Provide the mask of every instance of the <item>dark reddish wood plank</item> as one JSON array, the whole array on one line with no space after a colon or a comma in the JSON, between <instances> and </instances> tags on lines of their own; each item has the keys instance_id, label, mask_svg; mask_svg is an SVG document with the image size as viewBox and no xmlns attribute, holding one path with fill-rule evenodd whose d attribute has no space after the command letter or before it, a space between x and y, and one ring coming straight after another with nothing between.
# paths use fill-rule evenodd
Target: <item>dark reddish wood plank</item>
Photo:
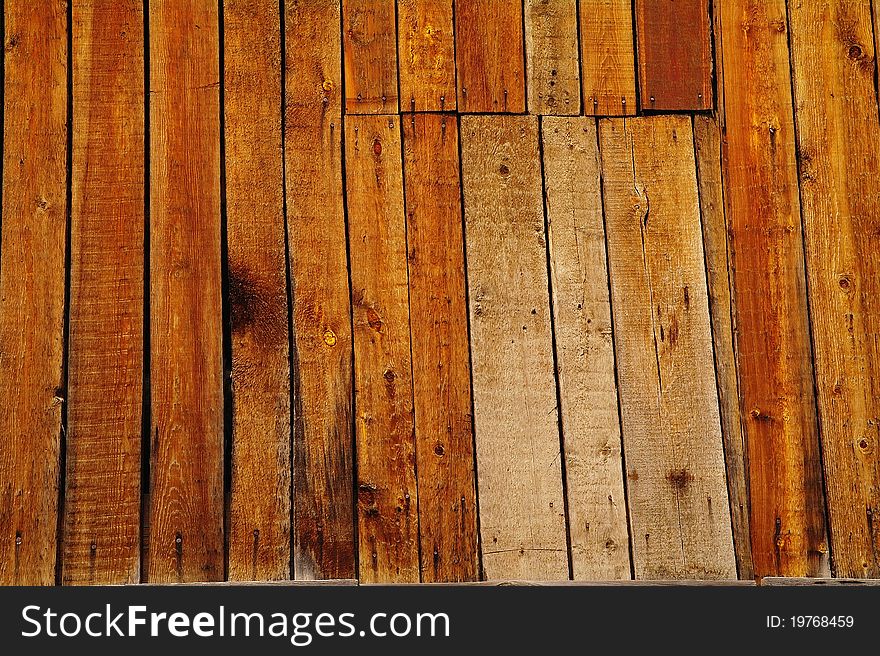
<instances>
[{"instance_id":1,"label":"dark reddish wood plank","mask_svg":"<svg viewBox=\"0 0 880 656\"><path fill-rule=\"evenodd\" d=\"M458 98L458 107L461 112L507 112L522 113L526 108L524 69L523 8L521 0L458 0L455 4L456 53Z\"/></svg>"},{"instance_id":2,"label":"dark reddish wood plank","mask_svg":"<svg viewBox=\"0 0 880 656\"><path fill-rule=\"evenodd\" d=\"M638 61L641 109L648 110L681 111L705 110L713 108L711 30L708 0L635 0L638 44Z\"/></svg>"},{"instance_id":3,"label":"dark reddish wood plank","mask_svg":"<svg viewBox=\"0 0 880 656\"><path fill-rule=\"evenodd\" d=\"M55 583L60 440L64 393L62 372L65 270L67 99L67 22L64 2L5 1L5 64L2 217L2 256L0 260L0 584L43 585Z\"/></svg>"},{"instance_id":4,"label":"dark reddish wood plank","mask_svg":"<svg viewBox=\"0 0 880 656\"><path fill-rule=\"evenodd\" d=\"M288 308L287 300L281 105L282 58L279 7L277 0L224 0L224 86L226 201L228 288L231 321L232 373L232 463L226 560L229 580L273 580L289 578L290 560L291 463L290 456L291 431Z\"/></svg>"},{"instance_id":5,"label":"dark reddish wood plank","mask_svg":"<svg viewBox=\"0 0 880 656\"><path fill-rule=\"evenodd\" d=\"M352 340L343 197L340 3L336 0L285 1L286 50L286 174L294 332L293 373L294 395L294 460L293 566L296 579L355 578L354 498L352 403Z\"/></svg>"},{"instance_id":6,"label":"dark reddish wood plank","mask_svg":"<svg viewBox=\"0 0 880 656\"><path fill-rule=\"evenodd\" d=\"M415 414L422 580L426 582L466 581L479 579L470 373L457 120L455 116L442 114L417 114L403 117L404 141L404 166L411 315L413 383Z\"/></svg>"},{"instance_id":7,"label":"dark reddish wood plank","mask_svg":"<svg viewBox=\"0 0 880 656\"><path fill-rule=\"evenodd\" d=\"M207 581L224 579L223 499L223 406L220 177L219 32L217 2L210 0L182 0L178 2L151 2L149 12L150 46L150 139L151 401L152 406L149 544L147 577L150 582Z\"/></svg>"},{"instance_id":8,"label":"dark reddish wood plank","mask_svg":"<svg viewBox=\"0 0 880 656\"><path fill-rule=\"evenodd\" d=\"M139 0L76 0L72 8L73 74L73 141L68 422L62 582L66 583L109 584L136 583L140 581L141 466L144 342L144 220L145 208L143 3Z\"/></svg>"}]
</instances>

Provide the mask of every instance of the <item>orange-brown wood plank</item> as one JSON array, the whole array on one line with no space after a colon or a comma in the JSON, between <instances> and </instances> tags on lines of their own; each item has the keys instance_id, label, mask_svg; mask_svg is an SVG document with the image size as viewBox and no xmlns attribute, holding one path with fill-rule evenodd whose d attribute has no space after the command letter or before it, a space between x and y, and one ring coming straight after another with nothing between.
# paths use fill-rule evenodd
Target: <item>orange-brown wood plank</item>
<instances>
[{"instance_id":1,"label":"orange-brown wood plank","mask_svg":"<svg viewBox=\"0 0 880 656\"><path fill-rule=\"evenodd\" d=\"M543 160L559 390L566 477L573 579L578 580L611 580L632 578L623 474L621 436L610 299L596 121L592 118L546 117L542 119Z\"/></svg>"},{"instance_id":2,"label":"orange-brown wood plank","mask_svg":"<svg viewBox=\"0 0 880 656\"><path fill-rule=\"evenodd\" d=\"M584 109L584 114L599 116L614 116L633 115L637 112L632 0L580 0L579 6L580 16L581 77Z\"/></svg>"},{"instance_id":3,"label":"orange-brown wood plank","mask_svg":"<svg viewBox=\"0 0 880 656\"><path fill-rule=\"evenodd\" d=\"M151 455L151 473L148 568L146 574L149 582L203 581L224 579L223 492L223 398L220 179L219 32L217 3L209 0L185 0L181 2L151 2L149 9L150 71L150 219Z\"/></svg>"},{"instance_id":4,"label":"orange-brown wood plank","mask_svg":"<svg viewBox=\"0 0 880 656\"><path fill-rule=\"evenodd\" d=\"M580 115L580 89L577 3L566 0L525 0L525 13L526 61L529 111L534 114L563 115Z\"/></svg>"},{"instance_id":5,"label":"orange-brown wood plank","mask_svg":"<svg viewBox=\"0 0 880 656\"><path fill-rule=\"evenodd\" d=\"M411 312L412 356L417 458L422 581L429 582L478 580L479 574L469 350L458 141L458 123L455 116L442 114L418 114L403 117L404 141L404 167Z\"/></svg>"},{"instance_id":6,"label":"orange-brown wood plank","mask_svg":"<svg viewBox=\"0 0 880 656\"><path fill-rule=\"evenodd\" d=\"M398 18L398 47L400 94L400 109L404 111L433 111L456 110L456 97L455 44L453 18L453 0L399 0L397 4Z\"/></svg>"},{"instance_id":7,"label":"orange-brown wood plank","mask_svg":"<svg viewBox=\"0 0 880 656\"><path fill-rule=\"evenodd\" d=\"M684 111L706 110L713 108L711 27L708 0L636 0L635 6L638 43L638 68L641 108L645 110Z\"/></svg>"},{"instance_id":8,"label":"orange-brown wood plank","mask_svg":"<svg viewBox=\"0 0 880 656\"><path fill-rule=\"evenodd\" d=\"M345 71L346 112L356 114L373 114L394 113L398 111L398 81L395 0L343 0L344 67Z\"/></svg>"},{"instance_id":9,"label":"orange-brown wood plank","mask_svg":"<svg viewBox=\"0 0 880 656\"><path fill-rule=\"evenodd\" d=\"M356 577L352 409L352 339L342 175L342 82L340 7L338 0L316 0L305 3L289 0L285 3L286 69L285 155L294 341L292 377L294 389L293 528L293 572L295 579L340 579Z\"/></svg>"},{"instance_id":10,"label":"orange-brown wood plank","mask_svg":"<svg viewBox=\"0 0 880 656\"><path fill-rule=\"evenodd\" d=\"M145 229L144 53L143 4L140 0L77 0L72 6L73 80L73 125L68 426L63 541L62 581L67 584L118 584L140 582L142 403L143 405Z\"/></svg>"},{"instance_id":11,"label":"orange-brown wood plank","mask_svg":"<svg viewBox=\"0 0 880 656\"><path fill-rule=\"evenodd\" d=\"M647 579L729 579L737 577L715 374L691 120L685 116L663 116L604 120L600 125L605 211L623 436L635 577Z\"/></svg>"},{"instance_id":12,"label":"orange-brown wood plank","mask_svg":"<svg viewBox=\"0 0 880 656\"><path fill-rule=\"evenodd\" d=\"M456 61L457 67L458 107L461 112L506 112L521 113L526 111L524 68L523 10L521 0L456 0L455 7Z\"/></svg>"},{"instance_id":13,"label":"orange-brown wood plank","mask_svg":"<svg viewBox=\"0 0 880 656\"><path fill-rule=\"evenodd\" d=\"M281 99L282 56L279 6L277 0L224 0L224 97L228 300L231 320L232 398L231 490L229 496L227 550L228 579L235 580L289 579L290 562L291 461L290 456L291 431L288 312L287 301Z\"/></svg>"},{"instance_id":14,"label":"orange-brown wood plank","mask_svg":"<svg viewBox=\"0 0 880 656\"><path fill-rule=\"evenodd\" d=\"M874 82L876 68L870 3L837 0L824 3L790 3L789 8L801 195L807 255L811 319L832 560L836 576L880 578L880 382L880 148L880 124Z\"/></svg>"},{"instance_id":15,"label":"orange-brown wood plank","mask_svg":"<svg viewBox=\"0 0 880 656\"><path fill-rule=\"evenodd\" d=\"M62 373L65 278L67 98L67 30L66 5L62 2L29 2L25 0L5 1L5 64L2 217L0 268L0 584L43 585L55 583L60 441L64 394Z\"/></svg>"},{"instance_id":16,"label":"orange-brown wood plank","mask_svg":"<svg viewBox=\"0 0 880 656\"><path fill-rule=\"evenodd\" d=\"M785 0L723 0L720 4L722 33L725 140L723 147L726 215L731 242L741 404L748 448L753 563L756 576L778 575L791 576L820 575L828 572L828 556L805 284L804 258L796 162Z\"/></svg>"},{"instance_id":17,"label":"orange-brown wood plank","mask_svg":"<svg viewBox=\"0 0 880 656\"><path fill-rule=\"evenodd\" d=\"M396 116L351 116L346 120L345 135L346 180L354 326L354 346L359 559L359 580L366 582L419 582L419 539L416 464L407 271L407 253L400 126Z\"/></svg>"},{"instance_id":18,"label":"orange-brown wood plank","mask_svg":"<svg viewBox=\"0 0 880 656\"><path fill-rule=\"evenodd\" d=\"M569 569L553 354L537 118L526 116L470 116L461 118L461 136L472 354L472 365L482 558L487 579L560 580L569 578Z\"/></svg>"}]
</instances>

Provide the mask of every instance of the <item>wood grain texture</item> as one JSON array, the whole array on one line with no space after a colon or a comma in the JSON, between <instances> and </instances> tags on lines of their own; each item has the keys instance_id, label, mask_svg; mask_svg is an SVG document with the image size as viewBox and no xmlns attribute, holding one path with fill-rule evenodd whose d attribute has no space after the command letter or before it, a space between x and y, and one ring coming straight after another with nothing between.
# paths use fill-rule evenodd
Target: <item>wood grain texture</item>
<instances>
[{"instance_id":1,"label":"wood grain texture","mask_svg":"<svg viewBox=\"0 0 880 656\"><path fill-rule=\"evenodd\" d=\"M605 210L624 446L627 472L635 577L649 579L730 579L736 574L713 355L691 123L689 117L666 117L603 120L600 125Z\"/></svg>"},{"instance_id":2,"label":"wood grain texture","mask_svg":"<svg viewBox=\"0 0 880 656\"><path fill-rule=\"evenodd\" d=\"M718 390L720 412L738 575L743 579L753 579L751 552L746 446L739 400L739 384L734 344L735 326L733 319L735 313L730 284L730 252L727 235L727 225L724 209L721 151L721 133L717 117L694 116L694 137L710 310L715 363L715 374Z\"/></svg>"},{"instance_id":3,"label":"wood grain texture","mask_svg":"<svg viewBox=\"0 0 880 656\"><path fill-rule=\"evenodd\" d=\"M209 0L185 0L181 2L153 2L149 7L150 49L150 265L151 405L152 409L149 544L147 577L150 582L210 581L224 579L223 494L223 399L220 178L219 32L217 3Z\"/></svg>"},{"instance_id":4,"label":"wood grain texture","mask_svg":"<svg viewBox=\"0 0 880 656\"><path fill-rule=\"evenodd\" d=\"M638 44L638 63L641 109L646 110L683 111L696 111L712 109L714 102L712 84L712 51L709 0L635 0L635 10Z\"/></svg>"},{"instance_id":5,"label":"wood grain texture","mask_svg":"<svg viewBox=\"0 0 880 656\"><path fill-rule=\"evenodd\" d=\"M293 511L293 576L298 579L352 578L356 577L352 409L352 339L342 175L342 75L339 1L333 0L285 0L286 57L286 172L290 267L292 283L294 347L293 360L294 410Z\"/></svg>"},{"instance_id":6,"label":"wood grain texture","mask_svg":"<svg viewBox=\"0 0 880 656\"><path fill-rule=\"evenodd\" d=\"M140 582L142 404L143 406L145 229L144 53L143 6L142 1L77 0L72 6L73 80L73 120L69 366L62 580L64 584L119 584Z\"/></svg>"},{"instance_id":7,"label":"wood grain texture","mask_svg":"<svg viewBox=\"0 0 880 656\"><path fill-rule=\"evenodd\" d=\"M806 247L815 371L834 575L845 577L880 577L880 456L880 341L880 199L880 126L874 82L876 70L870 3L839 0L823 3L794 2L789 6L801 198Z\"/></svg>"},{"instance_id":8,"label":"wood grain texture","mask_svg":"<svg viewBox=\"0 0 880 656\"><path fill-rule=\"evenodd\" d=\"M404 111L455 111L456 104L455 40L453 18L453 0L397 0L398 22L398 57L399 61L400 109Z\"/></svg>"},{"instance_id":9,"label":"wood grain texture","mask_svg":"<svg viewBox=\"0 0 880 656\"><path fill-rule=\"evenodd\" d=\"M457 120L453 114L419 114L402 117L404 134L404 168L411 313L412 360L418 482L422 580L426 582L471 581L479 578L470 368Z\"/></svg>"},{"instance_id":10,"label":"wood grain texture","mask_svg":"<svg viewBox=\"0 0 880 656\"><path fill-rule=\"evenodd\" d=\"M457 0L455 4L455 19L458 107L460 112L506 112L521 113L526 111L526 102L524 72L523 11L522 0Z\"/></svg>"},{"instance_id":11,"label":"wood grain texture","mask_svg":"<svg viewBox=\"0 0 880 656\"><path fill-rule=\"evenodd\" d=\"M397 117L381 116L348 117L345 132L346 182L354 325L359 564L359 580L366 582L419 582L419 532L410 333L410 317L408 297L406 225L401 160L401 133Z\"/></svg>"},{"instance_id":12,"label":"wood grain texture","mask_svg":"<svg viewBox=\"0 0 880 656\"><path fill-rule=\"evenodd\" d=\"M531 113L554 115L580 115L580 76L577 3L566 0L525 0L526 67L527 71L528 103Z\"/></svg>"},{"instance_id":13,"label":"wood grain texture","mask_svg":"<svg viewBox=\"0 0 880 656\"><path fill-rule=\"evenodd\" d=\"M483 568L487 579L568 580L569 571L554 368L537 119L533 117L472 116L461 118L462 157L471 331L472 367Z\"/></svg>"},{"instance_id":14,"label":"wood grain texture","mask_svg":"<svg viewBox=\"0 0 880 656\"><path fill-rule=\"evenodd\" d=\"M62 417L65 392L62 366L65 281L67 94L67 22L65 5L60 2L33 3L20 0L5 1L5 63L2 216L2 256L0 260L0 584L47 585L55 582L56 546Z\"/></svg>"},{"instance_id":15,"label":"wood grain texture","mask_svg":"<svg viewBox=\"0 0 880 656\"><path fill-rule=\"evenodd\" d=\"M820 575L828 572L828 556L804 276L804 258L795 156L785 1L724 0L720 5L723 45L722 66L726 139L723 144L726 216L730 233L740 391L749 462L752 550L755 575Z\"/></svg>"},{"instance_id":16,"label":"wood grain texture","mask_svg":"<svg viewBox=\"0 0 880 656\"><path fill-rule=\"evenodd\" d=\"M637 112L632 0L579 0L580 17L581 77L583 92L584 114L597 116L618 116L633 115Z\"/></svg>"},{"instance_id":17,"label":"wood grain texture","mask_svg":"<svg viewBox=\"0 0 880 656\"><path fill-rule=\"evenodd\" d=\"M543 159L557 360L564 445L573 576L577 580L611 580L631 578L629 539L622 467L621 438L600 177L599 154L595 118L542 118Z\"/></svg>"},{"instance_id":18,"label":"wood grain texture","mask_svg":"<svg viewBox=\"0 0 880 656\"><path fill-rule=\"evenodd\" d=\"M394 113L398 111L398 86L395 0L342 0L343 19L345 88L346 94L345 104L346 112L354 114L373 114Z\"/></svg>"},{"instance_id":19,"label":"wood grain texture","mask_svg":"<svg viewBox=\"0 0 880 656\"><path fill-rule=\"evenodd\" d=\"M228 501L227 572L229 580L280 580L289 578L290 560L291 462L291 431L289 345L287 298L281 104L281 78L282 64L279 6L277 0L224 0L224 98L228 301L231 321L232 401L231 487Z\"/></svg>"}]
</instances>

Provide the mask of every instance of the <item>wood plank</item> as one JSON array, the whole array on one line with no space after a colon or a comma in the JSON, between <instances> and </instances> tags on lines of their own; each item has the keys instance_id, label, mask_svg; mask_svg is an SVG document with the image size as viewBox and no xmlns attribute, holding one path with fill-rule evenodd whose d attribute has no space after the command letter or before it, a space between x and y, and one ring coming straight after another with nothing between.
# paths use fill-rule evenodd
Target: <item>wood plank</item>
<instances>
[{"instance_id":1,"label":"wood plank","mask_svg":"<svg viewBox=\"0 0 880 656\"><path fill-rule=\"evenodd\" d=\"M150 72L150 268L151 402L152 412L149 546L147 576L150 582L221 580L224 576L223 499L223 388L220 233L220 166L219 45L218 4L208 0L188 0L174 3L151 3L149 8Z\"/></svg>"},{"instance_id":2,"label":"wood plank","mask_svg":"<svg viewBox=\"0 0 880 656\"><path fill-rule=\"evenodd\" d=\"M288 309L287 301L281 103L281 37L278 1L224 0L224 96L228 302L231 317L232 397L231 489L229 493L227 551L227 573L230 580L288 580L290 563L291 459L291 432Z\"/></svg>"},{"instance_id":3,"label":"wood plank","mask_svg":"<svg viewBox=\"0 0 880 656\"><path fill-rule=\"evenodd\" d=\"M457 0L455 4L455 19L458 107L461 112L506 112L521 113L526 111L526 102L524 73L523 10L521 0Z\"/></svg>"},{"instance_id":4,"label":"wood plank","mask_svg":"<svg viewBox=\"0 0 880 656\"><path fill-rule=\"evenodd\" d=\"M631 578L629 539L622 466L621 439L601 190L597 130L594 118L542 118L543 158L557 360L566 473L573 576L577 580L610 580Z\"/></svg>"},{"instance_id":5,"label":"wood plank","mask_svg":"<svg viewBox=\"0 0 880 656\"><path fill-rule=\"evenodd\" d=\"M347 118L345 133L346 182L354 325L356 434L358 509L359 579L363 582L419 582L418 501L416 483L409 303L408 299L406 225L401 164L401 136L398 118L385 116Z\"/></svg>"},{"instance_id":6,"label":"wood plank","mask_svg":"<svg viewBox=\"0 0 880 656\"><path fill-rule=\"evenodd\" d=\"M345 88L346 95L345 104L346 112L354 114L371 114L396 113L398 109L398 84L395 1L391 0L342 0L343 20Z\"/></svg>"},{"instance_id":7,"label":"wood plank","mask_svg":"<svg viewBox=\"0 0 880 656\"><path fill-rule=\"evenodd\" d=\"M455 45L453 18L453 0L398 0L398 46L401 110L416 111L440 111L456 109L456 96Z\"/></svg>"},{"instance_id":8,"label":"wood plank","mask_svg":"<svg viewBox=\"0 0 880 656\"><path fill-rule=\"evenodd\" d=\"M741 405L748 448L751 514L752 553L755 575L815 575L828 573L828 556L804 276L804 258L794 145L794 135L785 1L726 0L720 4L723 44L722 66L726 139L723 145L726 216L730 233Z\"/></svg>"},{"instance_id":9,"label":"wood plank","mask_svg":"<svg viewBox=\"0 0 880 656\"><path fill-rule=\"evenodd\" d=\"M806 246L815 369L830 534L835 576L880 578L880 525L875 524L880 508L880 341L880 262L877 255L880 250L880 125L874 84L875 62L870 3L837 0L825 3L796 3L789 6L801 197Z\"/></svg>"},{"instance_id":10,"label":"wood plank","mask_svg":"<svg viewBox=\"0 0 880 656\"><path fill-rule=\"evenodd\" d=\"M715 374L718 390L721 421L738 575L744 579L753 579L751 549L746 447L739 401L739 385L734 344L735 327L733 320L735 310L731 294L730 251L727 236L727 224L724 212L720 126L717 116L694 116L694 137L710 310L715 363Z\"/></svg>"},{"instance_id":11,"label":"wood plank","mask_svg":"<svg viewBox=\"0 0 880 656\"><path fill-rule=\"evenodd\" d=\"M598 116L616 116L633 115L637 112L632 0L579 0L582 94L583 92L584 114Z\"/></svg>"},{"instance_id":12,"label":"wood plank","mask_svg":"<svg viewBox=\"0 0 880 656\"><path fill-rule=\"evenodd\" d=\"M426 582L465 581L479 579L471 390L459 160L458 122L454 115L420 114L402 118L404 133L404 166L411 315L412 356L418 481L422 580Z\"/></svg>"},{"instance_id":13,"label":"wood plank","mask_svg":"<svg viewBox=\"0 0 880 656\"><path fill-rule=\"evenodd\" d=\"M602 120L600 129L606 224L622 420L635 577L649 579L735 579L736 571L713 355L691 121L687 116L662 117Z\"/></svg>"},{"instance_id":14,"label":"wood plank","mask_svg":"<svg viewBox=\"0 0 880 656\"><path fill-rule=\"evenodd\" d=\"M638 63L641 110L698 111L712 109L714 103L712 77L712 51L709 0L635 0L635 10L638 44Z\"/></svg>"},{"instance_id":15,"label":"wood plank","mask_svg":"<svg viewBox=\"0 0 880 656\"><path fill-rule=\"evenodd\" d=\"M21 0L5 1L5 62L2 215L2 256L0 260L0 584L46 585L55 583L56 545L62 416L65 393L62 366L65 281L67 97L67 13L63 3L34 3Z\"/></svg>"},{"instance_id":16,"label":"wood plank","mask_svg":"<svg viewBox=\"0 0 880 656\"><path fill-rule=\"evenodd\" d=\"M554 115L580 115L580 73L578 35L578 13L577 4L566 0L526 0L525 10L526 63L527 71L528 103L531 113Z\"/></svg>"},{"instance_id":17,"label":"wood plank","mask_svg":"<svg viewBox=\"0 0 880 656\"><path fill-rule=\"evenodd\" d=\"M791 587L818 586L838 587L859 586L867 586L871 587L880 586L880 580L875 579L853 578L807 578L765 577L760 582L761 587L780 587L784 586Z\"/></svg>"},{"instance_id":18,"label":"wood plank","mask_svg":"<svg viewBox=\"0 0 880 656\"><path fill-rule=\"evenodd\" d=\"M524 116L468 116L461 119L462 158L471 332L472 367L483 568L486 578L568 580L569 572L555 385L537 118Z\"/></svg>"},{"instance_id":19,"label":"wood plank","mask_svg":"<svg viewBox=\"0 0 880 656\"><path fill-rule=\"evenodd\" d=\"M66 485L63 531L62 583L69 584L120 584L140 582L142 408L143 404L145 228L144 101L144 60L143 3L139 0L111 3L92 0L76 0L72 8L73 78L73 121L68 422L66 449ZM124 117L117 108L126 107Z\"/></svg>"},{"instance_id":20,"label":"wood plank","mask_svg":"<svg viewBox=\"0 0 880 656\"><path fill-rule=\"evenodd\" d=\"M286 54L286 172L290 265L292 284L294 344L292 377L295 393L294 420L294 451L293 576L298 579L356 578L352 402L352 339L342 175L342 83L340 4L335 0L311 0L307 3L288 0L285 4Z\"/></svg>"}]
</instances>

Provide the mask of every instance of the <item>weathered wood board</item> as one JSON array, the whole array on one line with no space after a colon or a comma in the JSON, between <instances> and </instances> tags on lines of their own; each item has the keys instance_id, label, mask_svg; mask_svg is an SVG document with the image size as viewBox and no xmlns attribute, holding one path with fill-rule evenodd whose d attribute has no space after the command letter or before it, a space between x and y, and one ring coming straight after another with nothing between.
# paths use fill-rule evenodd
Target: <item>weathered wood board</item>
<instances>
[{"instance_id":1,"label":"weathered wood board","mask_svg":"<svg viewBox=\"0 0 880 656\"><path fill-rule=\"evenodd\" d=\"M68 418L61 583L67 584L120 584L140 582L141 536L141 461L144 358L145 261L145 127L143 2L134 0L112 3L78 0L72 6L73 103L71 196L70 313L68 373ZM125 117L117 108L126 107Z\"/></svg>"},{"instance_id":2,"label":"weathered wood board","mask_svg":"<svg viewBox=\"0 0 880 656\"><path fill-rule=\"evenodd\" d=\"M354 321L356 438L359 560L359 580L367 582L418 582L420 578L419 561L419 530L409 310L407 272L406 222L401 164L401 132L398 116L351 116L346 119L345 136L346 186Z\"/></svg>"},{"instance_id":3,"label":"weathered wood board","mask_svg":"<svg viewBox=\"0 0 880 656\"><path fill-rule=\"evenodd\" d=\"M724 131L723 152L726 214L730 239L741 405L748 448L752 549L754 575L814 576L828 573L828 550L813 382L795 146L785 0L726 0L720 4L723 43Z\"/></svg>"},{"instance_id":4,"label":"weathered wood board","mask_svg":"<svg viewBox=\"0 0 880 656\"><path fill-rule=\"evenodd\" d=\"M573 578L577 580L605 580L628 579L631 575L629 538L623 476L620 425L600 177L598 142L595 118L542 118L543 159L558 377L565 463Z\"/></svg>"},{"instance_id":5,"label":"weathered wood board","mask_svg":"<svg viewBox=\"0 0 880 656\"><path fill-rule=\"evenodd\" d=\"M342 0L345 83L346 98L345 103L346 112L356 114L373 114L394 113L398 111L398 86L395 0ZM310 11L304 7L302 11Z\"/></svg>"},{"instance_id":6,"label":"weathered wood board","mask_svg":"<svg viewBox=\"0 0 880 656\"><path fill-rule=\"evenodd\" d=\"M880 578L880 526L874 525L880 509L880 460L877 453L880 436L880 260L880 125L875 88L876 69L870 3L839 1L824 3L793 3L789 8L798 147L798 157L818 404L833 563L835 576Z\"/></svg>"},{"instance_id":7,"label":"weathered wood board","mask_svg":"<svg viewBox=\"0 0 880 656\"><path fill-rule=\"evenodd\" d=\"M455 24L458 103L459 111L468 113L481 112L504 112L521 113L526 111L524 68L523 11L522 0L457 0L455 4Z\"/></svg>"},{"instance_id":8,"label":"weathered wood board","mask_svg":"<svg viewBox=\"0 0 880 656\"><path fill-rule=\"evenodd\" d=\"M290 382L281 107L282 52L278 1L224 0L224 96L227 256L227 288L230 319L232 397L231 486L228 499L227 570L229 580L282 580L290 578L291 454Z\"/></svg>"},{"instance_id":9,"label":"weathered wood board","mask_svg":"<svg viewBox=\"0 0 880 656\"><path fill-rule=\"evenodd\" d=\"M578 13L577 4L566 0L525 0L525 9L526 65L529 109L532 114L563 115L580 115L580 74L578 32Z\"/></svg>"},{"instance_id":10,"label":"weathered wood board","mask_svg":"<svg viewBox=\"0 0 880 656\"><path fill-rule=\"evenodd\" d=\"M352 336L342 172L342 76L340 20L340 3L335 0L311 0L307 3L285 1L286 65L285 157L293 331L292 384L294 389L293 526L293 576L297 579L343 579L356 577L352 408Z\"/></svg>"},{"instance_id":11,"label":"weathered wood board","mask_svg":"<svg viewBox=\"0 0 880 656\"><path fill-rule=\"evenodd\" d=\"M8 0L5 5L3 165L0 276L0 584L43 585L55 583L62 418L65 393L63 374L63 342L67 206L67 16L63 3Z\"/></svg>"},{"instance_id":12,"label":"weathered wood board","mask_svg":"<svg viewBox=\"0 0 880 656\"><path fill-rule=\"evenodd\" d=\"M454 111L456 106L455 39L453 17L453 0L398 0L398 48L400 99L400 111Z\"/></svg>"},{"instance_id":13,"label":"weathered wood board","mask_svg":"<svg viewBox=\"0 0 880 656\"><path fill-rule=\"evenodd\" d=\"M483 567L487 579L561 580L569 578L569 569L549 295L537 117L470 116L461 118L462 161L471 331L472 368Z\"/></svg>"},{"instance_id":14,"label":"weathered wood board","mask_svg":"<svg viewBox=\"0 0 880 656\"><path fill-rule=\"evenodd\" d=\"M218 3L207 0L188 0L172 3L149 4L150 88L150 344L151 406L149 540L146 579L152 583L223 580L224 576L224 425L222 336L219 51Z\"/></svg>"},{"instance_id":15,"label":"weathered wood board","mask_svg":"<svg viewBox=\"0 0 880 656\"><path fill-rule=\"evenodd\" d=\"M633 25L632 0L579 0L580 38L580 58L583 104L584 114L596 116L616 116L633 115L637 112L635 60Z\"/></svg>"},{"instance_id":16,"label":"weathered wood board","mask_svg":"<svg viewBox=\"0 0 880 656\"><path fill-rule=\"evenodd\" d=\"M630 119L604 119L600 124L600 141L615 338L635 577L642 579L735 579L736 572L713 356L691 120L687 117L666 116Z\"/></svg>"}]
</instances>

